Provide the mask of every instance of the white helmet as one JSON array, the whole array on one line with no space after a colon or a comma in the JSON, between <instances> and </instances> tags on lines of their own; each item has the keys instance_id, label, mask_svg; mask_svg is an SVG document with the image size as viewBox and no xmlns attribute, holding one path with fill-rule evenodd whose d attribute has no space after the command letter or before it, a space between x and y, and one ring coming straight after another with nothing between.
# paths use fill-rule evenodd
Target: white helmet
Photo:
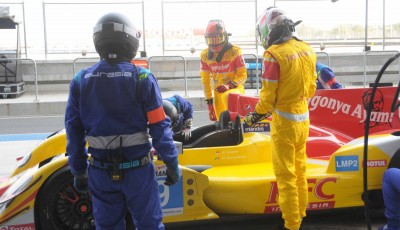
<instances>
[{"instance_id":1,"label":"white helmet","mask_svg":"<svg viewBox=\"0 0 400 230\"><path fill-rule=\"evenodd\" d=\"M258 18L256 26L257 33L262 46L266 49L271 45L278 40L283 38L292 37L292 32L294 32L294 26L300 23L301 21L293 23L291 19L287 17L285 12L279 8L273 7L269 7L264 11L262 15Z\"/></svg>"}]
</instances>

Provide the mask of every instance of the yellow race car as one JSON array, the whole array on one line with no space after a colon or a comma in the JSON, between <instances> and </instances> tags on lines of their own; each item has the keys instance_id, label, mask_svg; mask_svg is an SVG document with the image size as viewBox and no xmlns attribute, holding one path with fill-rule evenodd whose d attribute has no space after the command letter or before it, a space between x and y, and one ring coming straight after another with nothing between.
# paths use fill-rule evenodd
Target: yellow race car
<instances>
[{"instance_id":1,"label":"yellow race car","mask_svg":"<svg viewBox=\"0 0 400 230\"><path fill-rule=\"evenodd\" d=\"M192 131L192 138L188 141L176 139L177 146L180 150L179 162L182 175L177 185L169 187L164 185L166 177L166 167L155 155L154 159L165 223L201 220L217 218L222 215L237 214L263 214L280 212L277 202L278 196L277 184L273 172L271 161L271 149L269 132L270 120L261 121L256 127L248 127L241 122L243 114L242 110L249 110L257 99L252 97L235 98L237 107L234 111L224 112L218 122L198 127ZM340 94L328 90L318 93L309 102L312 123L307 148L307 173L309 188L309 210L317 210L363 206L363 160L364 138L362 134L364 121L362 106L363 95L367 95L368 89L342 89ZM66 155L66 136L63 130L51 135L21 159L12 173L0 183L0 229L91 229L93 221L90 193L80 193L75 190ZM369 199L371 203L382 204L381 189L382 176L387 167L400 164L400 131L399 112L389 113L387 118L380 118L388 112L383 108L372 122L375 128L369 136L368 147L368 183ZM395 89L380 89L383 98Z\"/></svg>"}]
</instances>

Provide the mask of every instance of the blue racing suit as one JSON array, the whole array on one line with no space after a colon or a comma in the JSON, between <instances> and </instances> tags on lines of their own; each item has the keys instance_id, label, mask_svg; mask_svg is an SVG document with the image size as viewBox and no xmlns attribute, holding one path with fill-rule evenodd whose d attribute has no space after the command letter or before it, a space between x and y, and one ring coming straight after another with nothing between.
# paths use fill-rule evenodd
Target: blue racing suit
<instances>
[{"instance_id":1,"label":"blue racing suit","mask_svg":"<svg viewBox=\"0 0 400 230\"><path fill-rule=\"evenodd\" d=\"M168 98L164 98L164 100L168 100L169 101L175 106L178 111L179 117L174 127L173 128L173 132L176 133L181 131L184 127L184 123L189 119L193 119L193 105L188 101L178 95L174 95L174 96Z\"/></svg>"},{"instance_id":2,"label":"blue racing suit","mask_svg":"<svg viewBox=\"0 0 400 230\"><path fill-rule=\"evenodd\" d=\"M344 87L339 83L336 81L335 76L332 70L327 66L323 64L317 62L316 64L317 78L317 89L340 89Z\"/></svg>"},{"instance_id":3,"label":"blue racing suit","mask_svg":"<svg viewBox=\"0 0 400 230\"><path fill-rule=\"evenodd\" d=\"M88 155L104 162L109 162L117 153L122 154L124 161L139 159L147 155L153 146L162 157L165 163L177 160L177 151L173 142L170 121L163 112L161 93L154 77L149 70L127 62L110 63L104 60L88 68L81 70L71 81L65 117L65 122L67 137L67 147L68 159L72 174L76 176L85 173L88 168L88 183L93 205L93 212L97 229L125 229L124 217L127 211L130 211L137 229L164 229L162 222L162 211L153 162L139 168L124 170L123 178L119 181L113 181L109 171L92 166L88 167ZM85 146L87 141L89 147L87 152ZM152 143L148 140L151 135Z\"/></svg>"},{"instance_id":4,"label":"blue racing suit","mask_svg":"<svg viewBox=\"0 0 400 230\"><path fill-rule=\"evenodd\" d=\"M385 209L385 215L387 219L387 225L381 229L388 230L400 230L400 179L399 181L400 175L400 169L396 168L388 168L384 174L383 179L382 190L384 199Z\"/></svg>"}]
</instances>

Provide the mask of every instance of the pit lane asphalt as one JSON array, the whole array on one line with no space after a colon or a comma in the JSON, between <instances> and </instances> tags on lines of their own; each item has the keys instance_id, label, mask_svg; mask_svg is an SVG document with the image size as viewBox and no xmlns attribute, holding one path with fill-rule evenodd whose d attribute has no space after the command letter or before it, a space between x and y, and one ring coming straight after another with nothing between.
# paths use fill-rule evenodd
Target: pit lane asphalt
<instances>
[{"instance_id":1,"label":"pit lane asphalt","mask_svg":"<svg viewBox=\"0 0 400 230\"><path fill-rule=\"evenodd\" d=\"M219 219L203 221L166 224L166 230L173 230L223 230L276 230L281 220L280 214L272 215L256 215L224 216ZM335 210L312 212L308 212L307 216L304 220L302 230L365 230L367 228L364 216L364 207L352 208ZM386 222L384 215L384 209L371 209L371 230L377 230L378 227L383 226Z\"/></svg>"}]
</instances>

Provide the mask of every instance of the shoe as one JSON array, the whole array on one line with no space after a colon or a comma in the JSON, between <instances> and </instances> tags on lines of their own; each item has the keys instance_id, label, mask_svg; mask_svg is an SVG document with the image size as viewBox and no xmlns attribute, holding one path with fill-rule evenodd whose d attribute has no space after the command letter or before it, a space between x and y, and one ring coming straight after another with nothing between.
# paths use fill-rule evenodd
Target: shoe
<instances>
[{"instance_id":1,"label":"shoe","mask_svg":"<svg viewBox=\"0 0 400 230\"><path fill-rule=\"evenodd\" d=\"M282 221L278 226L278 230L290 230L286 228L284 226L284 220L282 220ZM300 230L302 230L302 223L299 229ZM382 230L381 229L378 229L378 230ZM386 229L382 229L383 230L384 230Z\"/></svg>"}]
</instances>

